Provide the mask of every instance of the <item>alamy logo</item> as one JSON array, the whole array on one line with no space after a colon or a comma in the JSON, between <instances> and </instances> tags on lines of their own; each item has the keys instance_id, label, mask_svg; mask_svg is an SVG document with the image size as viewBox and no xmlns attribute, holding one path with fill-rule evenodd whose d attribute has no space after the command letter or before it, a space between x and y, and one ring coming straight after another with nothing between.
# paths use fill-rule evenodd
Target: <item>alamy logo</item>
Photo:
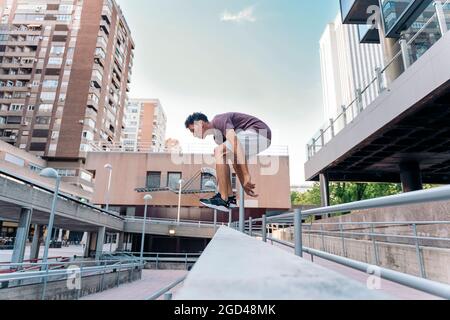
<instances>
[{"instance_id":1,"label":"alamy logo","mask_svg":"<svg viewBox=\"0 0 450 320\"><path fill-rule=\"evenodd\" d=\"M369 16L368 20L367 21L367 25L370 25L370 29L372 30L376 29L380 29L381 23L381 10L379 6L375 5L372 5L368 7L366 12Z\"/></svg>"},{"instance_id":2,"label":"alamy logo","mask_svg":"<svg viewBox=\"0 0 450 320\"><path fill-rule=\"evenodd\" d=\"M369 276L366 283L368 289L371 290L381 290L381 268L377 266L373 265L369 266L367 270L367 274L369 274Z\"/></svg>"},{"instance_id":3,"label":"alamy logo","mask_svg":"<svg viewBox=\"0 0 450 320\"><path fill-rule=\"evenodd\" d=\"M68 267L67 272L68 275L66 284L68 289L71 290L80 290L81 288L81 270L79 266L73 265Z\"/></svg>"}]
</instances>

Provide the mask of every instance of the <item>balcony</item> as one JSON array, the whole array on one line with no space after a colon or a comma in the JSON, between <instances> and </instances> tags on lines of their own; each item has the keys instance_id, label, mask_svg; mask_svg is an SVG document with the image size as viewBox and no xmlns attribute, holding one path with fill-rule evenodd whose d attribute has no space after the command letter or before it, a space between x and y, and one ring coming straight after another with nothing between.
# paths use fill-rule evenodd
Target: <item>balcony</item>
<instances>
[{"instance_id":1,"label":"balcony","mask_svg":"<svg viewBox=\"0 0 450 320\"><path fill-rule=\"evenodd\" d=\"M367 24L368 21L374 10L368 10L370 6L375 6L379 7L379 0L340 0L341 11L342 15L342 20L344 24Z\"/></svg>"},{"instance_id":2,"label":"balcony","mask_svg":"<svg viewBox=\"0 0 450 320\"><path fill-rule=\"evenodd\" d=\"M402 31L410 27L423 12L430 6L431 11L433 11L432 4L433 0L382 0L382 15L387 37L396 38L400 37Z\"/></svg>"}]
</instances>

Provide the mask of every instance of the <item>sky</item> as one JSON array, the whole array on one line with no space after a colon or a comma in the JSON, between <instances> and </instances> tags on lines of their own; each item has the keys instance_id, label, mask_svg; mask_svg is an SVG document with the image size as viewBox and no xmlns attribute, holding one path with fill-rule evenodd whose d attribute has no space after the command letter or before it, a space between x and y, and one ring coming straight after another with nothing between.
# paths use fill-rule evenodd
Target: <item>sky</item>
<instances>
[{"instance_id":1,"label":"sky","mask_svg":"<svg viewBox=\"0 0 450 320\"><path fill-rule=\"evenodd\" d=\"M183 144L198 143L184 127L185 117L194 112L203 112L211 118L215 115L226 112L242 112L257 116L268 124L273 132L273 145L285 145L289 147L291 175L291 185L304 184L304 164L306 160L306 144L325 122L323 114L319 48L319 41L327 23L333 21L338 11L338 0L257 0L253 1L239 0L117 0L131 29L136 46L130 98L156 98L160 100L168 118L167 137L178 139Z\"/></svg>"}]
</instances>

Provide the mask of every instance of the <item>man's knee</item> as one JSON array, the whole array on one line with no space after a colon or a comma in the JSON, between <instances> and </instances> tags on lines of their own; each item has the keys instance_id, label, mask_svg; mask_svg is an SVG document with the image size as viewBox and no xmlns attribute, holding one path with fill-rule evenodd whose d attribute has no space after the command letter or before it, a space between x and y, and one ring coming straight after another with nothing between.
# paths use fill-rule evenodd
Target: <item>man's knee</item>
<instances>
[{"instance_id":1,"label":"man's knee","mask_svg":"<svg viewBox=\"0 0 450 320\"><path fill-rule=\"evenodd\" d=\"M216 158L222 158L226 155L226 151L224 147L223 146L219 146L214 149L214 154Z\"/></svg>"}]
</instances>

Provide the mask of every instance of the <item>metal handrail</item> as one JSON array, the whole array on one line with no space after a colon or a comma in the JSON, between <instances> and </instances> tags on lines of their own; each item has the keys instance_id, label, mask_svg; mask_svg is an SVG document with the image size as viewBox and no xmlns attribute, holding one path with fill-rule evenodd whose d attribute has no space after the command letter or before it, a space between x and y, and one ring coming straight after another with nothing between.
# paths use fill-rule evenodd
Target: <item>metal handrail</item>
<instances>
[{"instance_id":1,"label":"metal handrail","mask_svg":"<svg viewBox=\"0 0 450 320\"><path fill-rule=\"evenodd\" d=\"M0 177L3 175L7 179L11 180L15 180L30 186L39 190L41 190L50 194L54 194L55 193L54 189L49 188L43 184L38 182L22 176L3 168L0 168ZM81 206L87 207L102 214L105 214L115 219L124 220L124 218L111 211L107 211L93 204L88 203L81 201L74 197L61 192L59 192L58 197L62 199L67 201L71 201Z\"/></svg>"},{"instance_id":2,"label":"metal handrail","mask_svg":"<svg viewBox=\"0 0 450 320\"><path fill-rule=\"evenodd\" d=\"M144 299L145 300L156 300L162 296L169 291L185 281L187 277L187 275L179 279L167 286L159 290L150 296Z\"/></svg>"}]
</instances>

